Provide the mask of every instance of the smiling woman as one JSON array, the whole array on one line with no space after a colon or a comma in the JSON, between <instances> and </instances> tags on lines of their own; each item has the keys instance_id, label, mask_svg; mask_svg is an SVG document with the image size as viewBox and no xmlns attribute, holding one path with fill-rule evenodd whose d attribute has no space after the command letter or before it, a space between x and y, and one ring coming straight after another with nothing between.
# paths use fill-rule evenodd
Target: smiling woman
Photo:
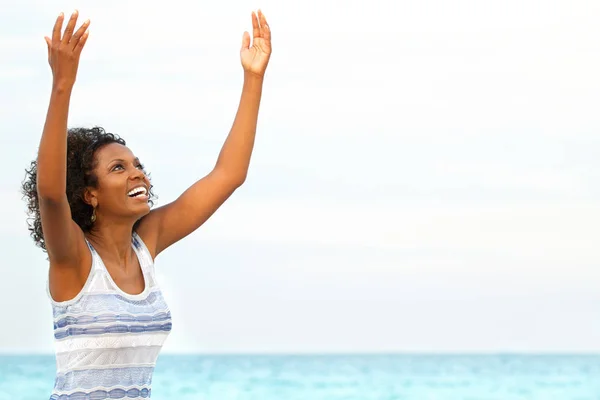
<instances>
[{"instance_id":1,"label":"smiling woman","mask_svg":"<svg viewBox=\"0 0 600 400\"><path fill-rule=\"evenodd\" d=\"M27 170L23 188L31 217L29 228L34 241L48 254L49 272L47 291L53 308L57 374L51 400L142 398L150 397L152 376L158 354L172 327L171 315L154 275L154 261L157 255L201 226L245 180L253 148L264 75L271 54L270 31L262 12L252 13L253 41L247 31L243 34L240 58L244 73L244 82L239 107L232 127L212 171L196 182L172 203L153 210L152 186L143 166L122 138L99 127L67 129L70 98L76 78L80 55L88 37L89 19L75 31L78 15L75 11L62 32L64 14L58 16L51 38L47 37L48 59L54 77L49 107L37 157Z\"/></svg>"},{"instance_id":2,"label":"smiling woman","mask_svg":"<svg viewBox=\"0 0 600 400\"><path fill-rule=\"evenodd\" d=\"M115 171L125 171L126 161L121 158L107 165L107 159L111 154L123 152L131 154L123 139L112 133L108 133L101 127L92 128L73 128L68 130L67 137L67 153L66 166L67 170L66 193L73 221L85 232L90 233L97 219L96 210L90 201L84 198L87 188L97 188L100 175L109 176L106 166ZM30 229L31 235L37 245L47 252L42 230L37 185L37 160L33 160L27 174L27 178L23 184L23 190L28 202L28 209L31 216ZM152 208L155 197L149 179L137 157L134 163L136 167L144 171L145 183L147 189L146 198L148 206ZM134 231L140 223L139 219L134 226ZM123 172L119 175L124 177Z\"/></svg>"}]
</instances>

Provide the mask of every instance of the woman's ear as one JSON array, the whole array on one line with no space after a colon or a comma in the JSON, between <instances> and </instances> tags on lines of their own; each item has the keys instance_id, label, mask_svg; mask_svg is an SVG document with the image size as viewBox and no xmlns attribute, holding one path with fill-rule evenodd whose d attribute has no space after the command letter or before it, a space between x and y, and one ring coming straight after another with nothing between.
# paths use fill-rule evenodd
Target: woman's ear
<instances>
[{"instance_id":1,"label":"woman's ear","mask_svg":"<svg viewBox=\"0 0 600 400\"><path fill-rule=\"evenodd\" d=\"M98 202L96 196L94 192L88 188L87 187L84 191L83 196L82 196L85 203L92 206L93 208L97 208Z\"/></svg>"}]
</instances>

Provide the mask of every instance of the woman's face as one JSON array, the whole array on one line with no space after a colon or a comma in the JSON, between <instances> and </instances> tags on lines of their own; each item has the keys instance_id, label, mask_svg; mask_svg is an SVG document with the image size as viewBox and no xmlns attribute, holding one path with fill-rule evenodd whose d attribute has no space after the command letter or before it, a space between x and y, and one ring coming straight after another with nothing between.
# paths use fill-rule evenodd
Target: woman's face
<instances>
[{"instance_id":1,"label":"woman's face","mask_svg":"<svg viewBox=\"0 0 600 400\"><path fill-rule=\"evenodd\" d=\"M136 220L149 213L150 207L148 203L150 183L140 162L127 147L117 143L112 143L102 147L96 151L95 157L97 163L94 171L98 179L96 188L90 190L97 203L96 213L103 218L132 219Z\"/></svg>"}]
</instances>

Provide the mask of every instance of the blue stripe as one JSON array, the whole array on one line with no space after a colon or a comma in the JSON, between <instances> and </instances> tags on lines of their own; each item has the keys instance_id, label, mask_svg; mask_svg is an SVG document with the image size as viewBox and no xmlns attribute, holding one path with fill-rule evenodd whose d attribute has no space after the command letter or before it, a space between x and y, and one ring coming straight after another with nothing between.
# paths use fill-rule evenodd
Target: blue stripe
<instances>
[{"instance_id":1,"label":"blue stripe","mask_svg":"<svg viewBox=\"0 0 600 400\"><path fill-rule=\"evenodd\" d=\"M63 375L57 376L54 387L55 391L69 391L79 389L91 389L95 387L104 387L108 388L116 386L127 387L149 385L151 384L154 367L124 367L119 368L110 368L100 369L78 370L69 372Z\"/></svg>"},{"instance_id":2,"label":"blue stripe","mask_svg":"<svg viewBox=\"0 0 600 400\"><path fill-rule=\"evenodd\" d=\"M164 310L168 309L166 302L160 290L158 291L150 292L145 299L137 300L128 299L118 294L86 294L81 297L78 302L63 307L57 306L53 306L53 315L55 319L67 313L76 314L87 314L101 312L140 314L150 314L156 312L156 310Z\"/></svg>"},{"instance_id":3,"label":"blue stripe","mask_svg":"<svg viewBox=\"0 0 600 400\"><path fill-rule=\"evenodd\" d=\"M139 250L143 250L142 241L140 237L134 232L132 236L132 240L135 247Z\"/></svg>"},{"instance_id":4,"label":"blue stripe","mask_svg":"<svg viewBox=\"0 0 600 400\"><path fill-rule=\"evenodd\" d=\"M154 315L141 315L137 316L124 314L125 315L117 314L104 314L96 316L83 315L75 317L71 317L71 316L63 318L54 323L54 330L64 328L71 325L87 325L96 323L133 322L143 323L158 322L168 320L172 317L170 311L166 312L160 312Z\"/></svg>"},{"instance_id":5,"label":"blue stripe","mask_svg":"<svg viewBox=\"0 0 600 400\"><path fill-rule=\"evenodd\" d=\"M63 339L70 336L91 335L113 334L116 333L122 334L133 333L145 333L165 331L170 331L173 323L169 322L164 324L142 325L117 325L82 328L72 327L65 329L67 330L55 332L54 337L58 340Z\"/></svg>"},{"instance_id":6,"label":"blue stripe","mask_svg":"<svg viewBox=\"0 0 600 400\"><path fill-rule=\"evenodd\" d=\"M68 395L61 395L53 394L50 398L50 400L100 400L111 399L134 398L138 397L147 398L151 396L151 390L146 388L142 389L133 388L128 390L118 389L114 389L107 391L103 390L99 390L87 393L88 392L78 392Z\"/></svg>"}]
</instances>

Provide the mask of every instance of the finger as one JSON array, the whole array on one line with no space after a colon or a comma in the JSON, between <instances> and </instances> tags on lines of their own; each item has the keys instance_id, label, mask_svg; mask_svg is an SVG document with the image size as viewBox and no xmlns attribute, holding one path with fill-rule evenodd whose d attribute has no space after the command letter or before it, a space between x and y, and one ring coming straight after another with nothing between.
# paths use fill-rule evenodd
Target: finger
<instances>
[{"instance_id":1,"label":"finger","mask_svg":"<svg viewBox=\"0 0 600 400\"><path fill-rule=\"evenodd\" d=\"M250 36L248 32L246 30L243 34L241 51L249 49L250 43Z\"/></svg>"},{"instance_id":2,"label":"finger","mask_svg":"<svg viewBox=\"0 0 600 400\"><path fill-rule=\"evenodd\" d=\"M78 11L76 9L71 16L66 28L65 29L62 40L62 43L67 44L71 39L73 34L77 19L78 15Z\"/></svg>"},{"instance_id":3,"label":"finger","mask_svg":"<svg viewBox=\"0 0 600 400\"><path fill-rule=\"evenodd\" d=\"M89 26L90 22L88 18L82 25L75 33L69 43L71 46L74 50L82 36L86 31Z\"/></svg>"},{"instance_id":4,"label":"finger","mask_svg":"<svg viewBox=\"0 0 600 400\"><path fill-rule=\"evenodd\" d=\"M89 29L82 34L82 35L74 49L74 51L76 54L80 54L83 48L84 47L89 35Z\"/></svg>"},{"instance_id":5,"label":"finger","mask_svg":"<svg viewBox=\"0 0 600 400\"><path fill-rule=\"evenodd\" d=\"M270 41L271 39L271 32L265 16L262 12L263 11L259 10L260 26L262 36L265 40Z\"/></svg>"},{"instance_id":6,"label":"finger","mask_svg":"<svg viewBox=\"0 0 600 400\"><path fill-rule=\"evenodd\" d=\"M45 41L47 45L48 55L48 61L50 64L51 60L51 40L48 36L44 37Z\"/></svg>"},{"instance_id":7,"label":"finger","mask_svg":"<svg viewBox=\"0 0 600 400\"><path fill-rule=\"evenodd\" d=\"M252 20L253 32L253 36L254 38L261 37L260 34L260 29L258 19L256 14L253 10L252 15Z\"/></svg>"},{"instance_id":8,"label":"finger","mask_svg":"<svg viewBox=\"0 0 600 400\"><path fill-rule=\"evenodd\" d=\"M62 26L64 19L64 14L61 12L56 21L53 30L52 38L52 42L56 44L60 43L61 36Z\"/></svg>"}]
</instances>

